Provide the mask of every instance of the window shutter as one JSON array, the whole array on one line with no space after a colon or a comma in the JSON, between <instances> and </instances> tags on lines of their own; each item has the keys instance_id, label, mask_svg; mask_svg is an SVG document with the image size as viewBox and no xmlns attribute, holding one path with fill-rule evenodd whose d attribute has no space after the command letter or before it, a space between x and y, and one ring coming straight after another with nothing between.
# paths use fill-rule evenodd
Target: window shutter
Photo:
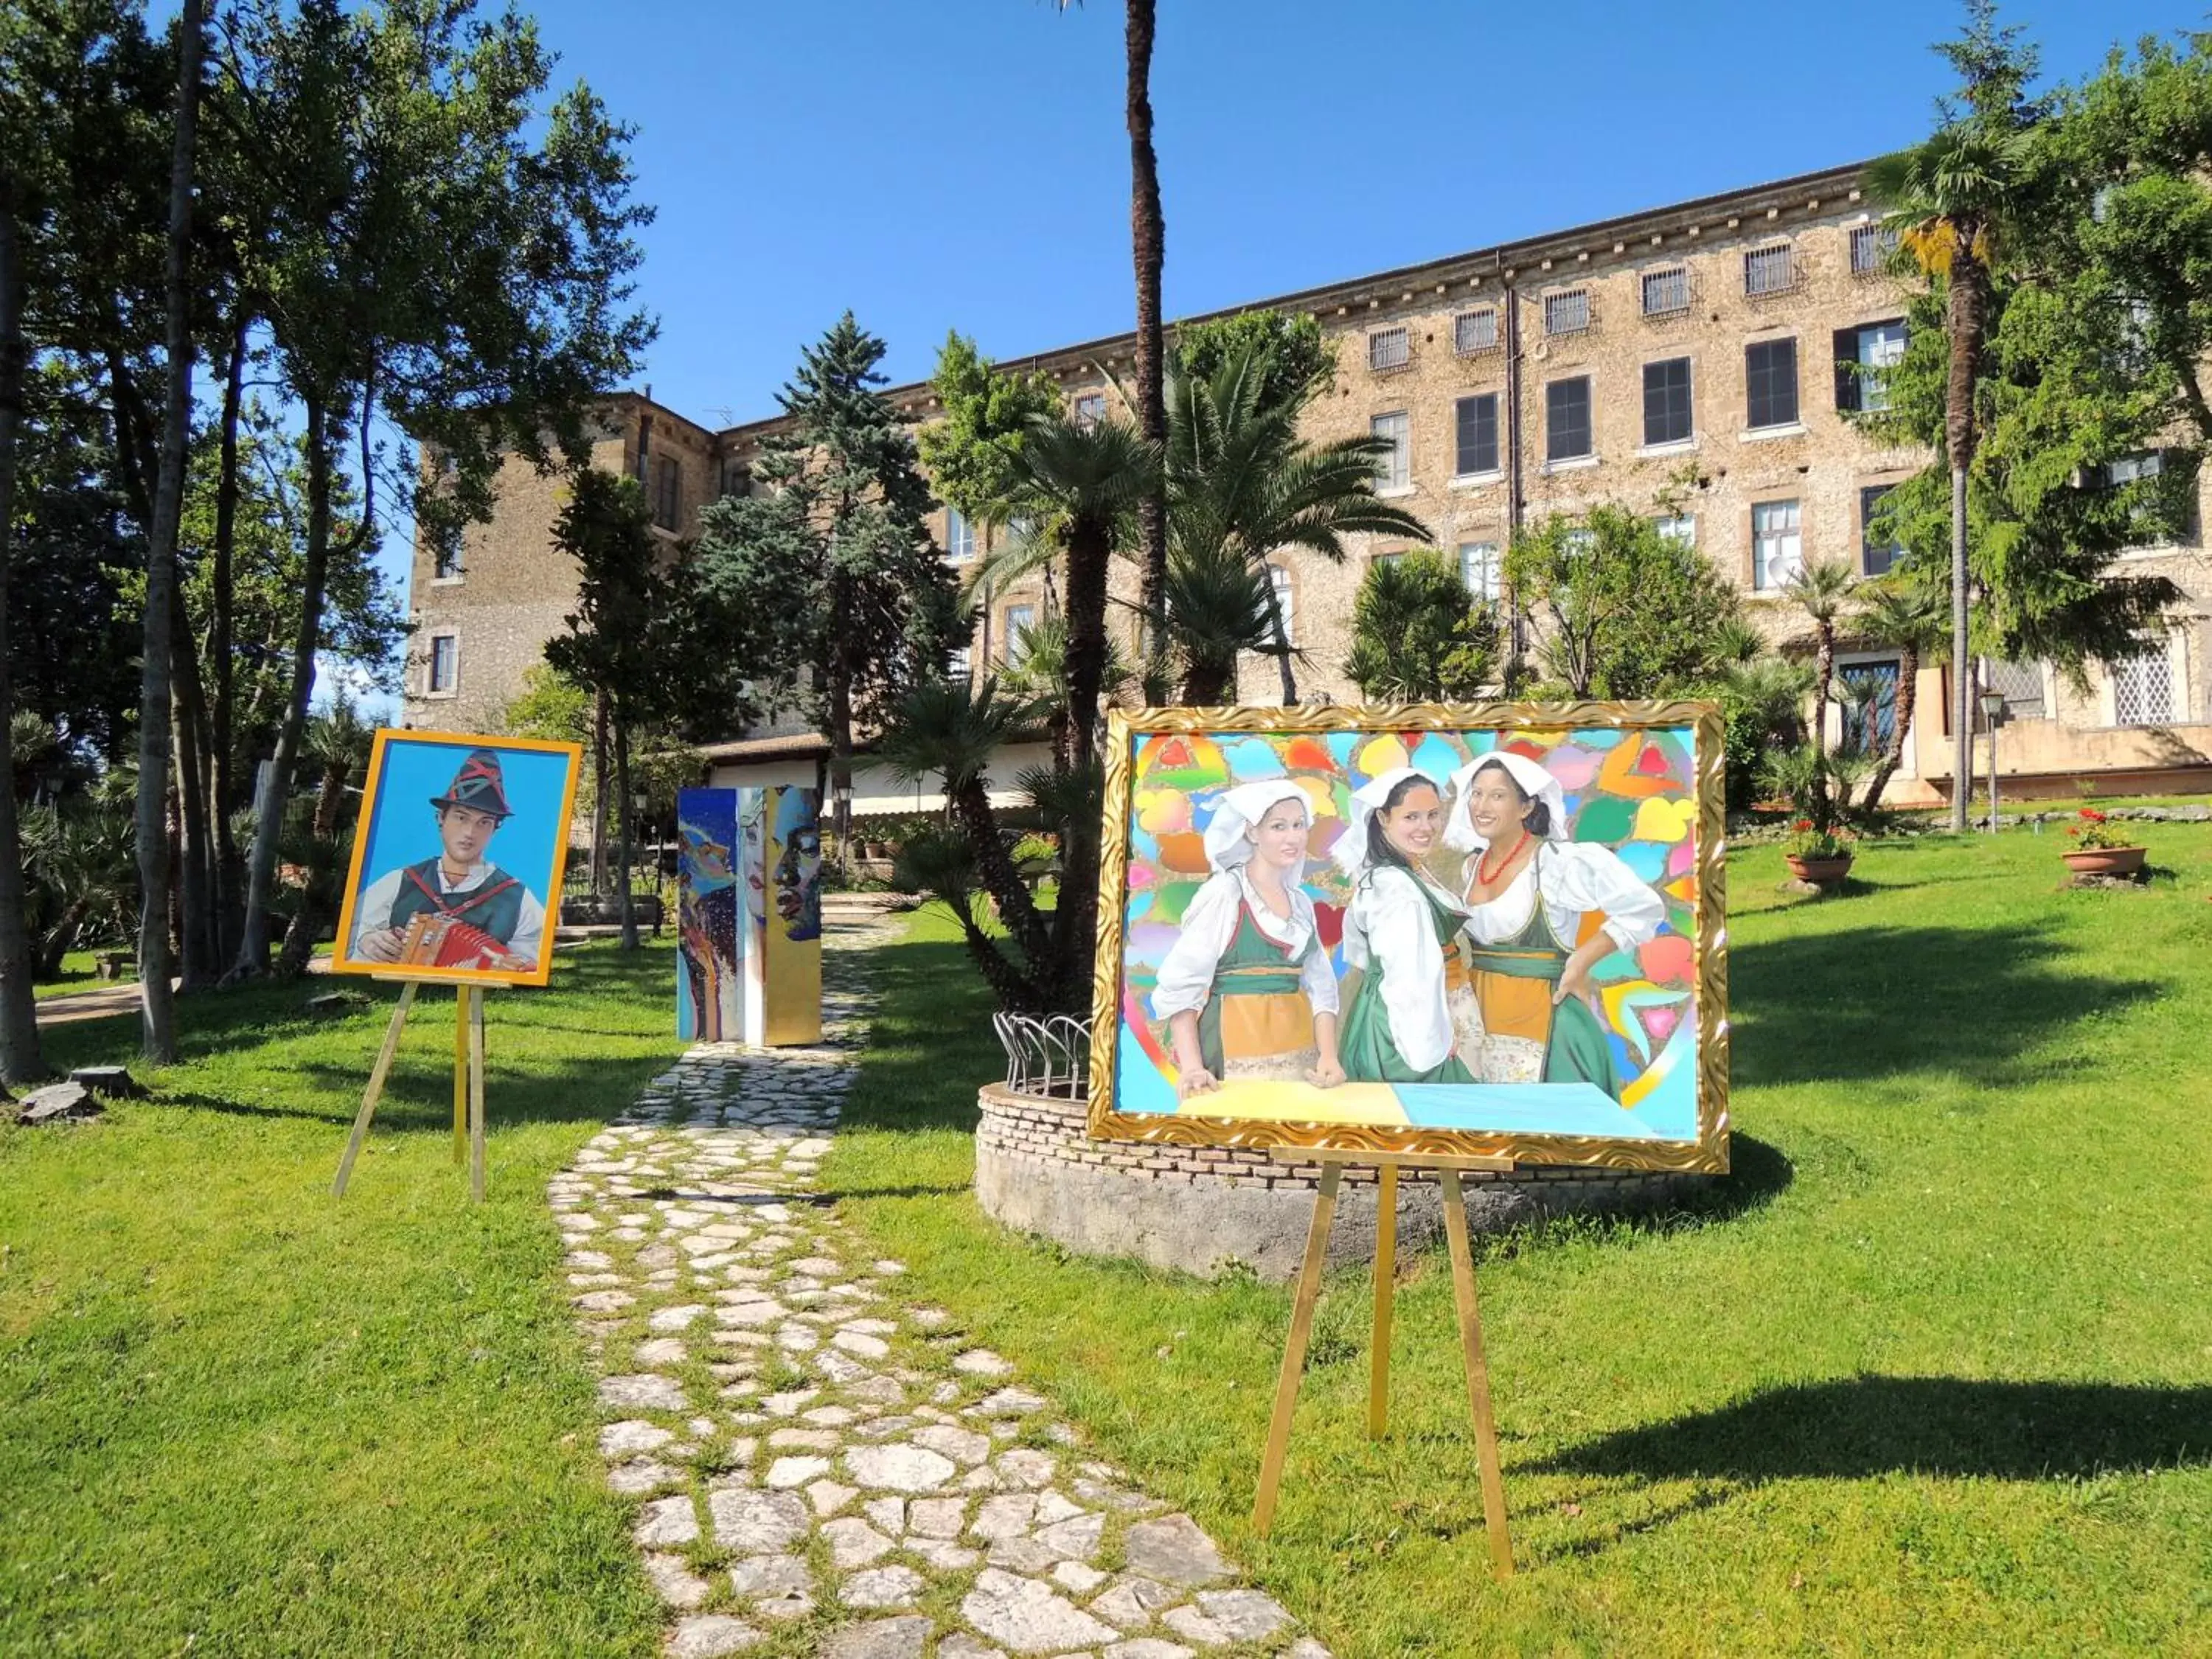
<instances>
[{"instance_id":1,"label":"window shutter","mask_svg":"<svg viewBox=\"0 0 2212 1659\"><path fill-rule=\"evenodd\" d=\"M1853 329L1836 330L1833 337L1833 354L1836 392L1835 406L1840 411L1857 411L1861 407L1861 386L1857 372L1857 331Z\"/></svg>"}]
</instances>

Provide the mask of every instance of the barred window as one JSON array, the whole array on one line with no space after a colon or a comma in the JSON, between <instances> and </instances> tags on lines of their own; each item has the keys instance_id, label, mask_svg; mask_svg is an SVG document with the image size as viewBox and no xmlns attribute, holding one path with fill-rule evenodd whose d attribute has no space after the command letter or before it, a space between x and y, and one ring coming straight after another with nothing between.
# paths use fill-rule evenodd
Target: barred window
<instances>
[{"instance_id":1,"label":"barred window","mask_svg":"<svg viewBox=\"0 0 2212 1659\"><path fill-rule=\"evenodd\" d=\"M2039 663L1998 660L1990 662L1990 687L2003 698L2006 718L2012 720L2040 720L2047 717L2042 668Z\"/></svg>"},{"instance_id":2,"label":"barred window","mask_svg":"<svg viewBox=\"0 0 2212 1659\"><path fill-rule=\"evenodd\" d=\"M1862 276L1880 274L1898 246L1897 233L1878 223L1867 223L1852 228L1850 234L1850 263L1851 274Z\"/></svg>"},{"instance_id":3,"label":"barred window","mask_svg":"<svg viewBox=\"0 0 2212 1659\"><path fill-rule=\"evenodd\" d=\"M1545 328L1547 336L1569 335L1588 331L1591 319L1589 291L1585 288L1546 295L1544 301Z\"/></svg>"},{"instance_id":4,"label":"barred window","mask_svg":"<svg viewBox=\"0 0 2212 1659\"><path fill-rule=\"evenodd\" d=\"M1753 296L1778 294L1788 291L1794 286L1795 277L1791 245L1786 243L1747 251L1744 255L1745 294Z\"/></svg>"},{"instance_id":5,"label":"barred window","mask_svg":"<svg viewBox=\"0 0 2212 1659\"><path fill-rule=\"evenodd\" d=\"M653 457L654 474L653 521L659 527L673 531L679 526L681 509L681 482L679 464L673 456Z\"/></svg>"},{"instance_id":6,"label":"barred window","mask_svg":"<svg viewBox=\"0 0 2212 1659\"><path fill-rule=\"evenodd\" d=\"M945 658L945 671L947 678L954 682L967 682L971 677L971 648L964 646L949 649Z\"/></svg>"},{"instance_id":7,"label":"barred window","mask_svg":"<svg viewBox=\"0 0 2212 1659\"><path fill-rule=\"evenodd\" d=\"M1594 453L1591 419L1591 382L1588 376L1580 376L1549 382L1546 387L1547 411L1547 462L1571 460L1590 456Z\"/></svg>"},{"instance_id":8,"label":"barred window","mask_svg":"<svg viewBox=\"0 0 2212 1659\"><path fill-rule=\"evenodd\" d=\"M1387 441L1391 448L1376 457L1376 486L1382 489L1401 488L1410 484L1410 434L1409 416L1402 410L1374 416L1370 425L1373 437Z\"/></svg>"},{"instance_id":9,"label":"barred window","mask_svg":"<svg viewBox=\"0 0 2212 1659\"><path fill-rule=\"evenodd\" d=\"M1495 307L1485 307L1460 313L1454 319L1455 352L1462 356L1492 350L1498 345L1498 317Z\"/></svg>"},{"instance_id":10,"label":"barred window","mask_svg":"<svg viewBox=\"0 0 2212 1659\"><path fill-rule=\"evenodd\" d=\"M1106 401L1103 393L1092 392L1078 395L1073 403L1073 418L1076 424L1085 428L1094 427L1105 418Z\"/></svg>"},{"instance_id":11,"label":"barred window","mask_svg":"<svg viewBox=\"0 0 2212 1659\"><path fill-rule=\"evenodd\" d=\"M2109 665L2114 688L2114 724L2120 726L2155 726L2170 724L2175 720L2170 636L2160 635L2143 654L2125 658Z\"/></svg>"},{"instance_id":12,"label":"barred window","mask_svg":"<svg viewBox=\"0 0 2212 1659\"><path fill-rule=\"evenodd\" d=\"M1459 398L1455 406L1455 474L1462 476L1491 473L1499 469L1497 393L1486 393Z\"/></svg>"},{"instance_id":13,"label":"barred window","mask_svg":"<svg viewBox=\"0 0 2212 1659\"><path fill-rule=\"evenodd\" d=\"M434 579L441 581L459 581L462 577L461 551L458 539L439 543L434 550Z\"/></svg>"},{"instance_id":14,"label":"barred window","mask_svg":"<svg viewBox=\"0 0 2212 1659\"><path fill-rule=\"evenodd\" d=\"M1690 305L1689 275L1686 266L1647 273L1643 276L1641 286L1643 314L1648 317L1666 315L1686 311Z\"/></svg>"},{"instance_id":15,"label":"barred window","mask_svg":"<svg viewBox=\"0 0 2212 1659\"><path fill-rule=\"evenodd\" d=\"M1295 644L1297 641L1296 625L1296 594L1288 572L1281 564L1269 564L1268 577L1280 616L1284 639L1286 643Z\"/></svg>"},{"instance_id":16,"label":"barred window","mask_svg":"<svg viewBox=\"0 0 2212 1659\"><path fill-rule=\"evenodd\" d=\"M1410 335L1407 328L1401 326L1375 331L1368 336L1368 357L1370 370L1381 371L1406 367L1410 362Z\"/></svg>"},{"instance_id":17,"label":"barred window","mask_svg":"<svg viewBox=\"0 0 2212 1659\"><path fill-rule=\"evenodd\" d=\"M1660 539L1687 550L1696 546L1696 520L1693 514L1662 515L1653 521Z\"/></svg>"}]
</instances>

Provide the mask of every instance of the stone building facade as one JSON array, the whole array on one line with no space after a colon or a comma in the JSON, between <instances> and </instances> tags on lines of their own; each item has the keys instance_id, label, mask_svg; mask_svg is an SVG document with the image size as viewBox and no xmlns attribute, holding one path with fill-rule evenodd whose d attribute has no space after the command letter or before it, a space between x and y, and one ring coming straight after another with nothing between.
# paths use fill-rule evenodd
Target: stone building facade
<instances>
[{"instance_id":1,"label":"stone building facade","mask_svg":"<svg viewBox=\"0 0 2212 1659\"><path fill-rule=\"evenodd\" d=\"M1382 489L1421 520L1479 594L1497 596L1499 557L1517 527L1613 501L1652 516L1699 548L1744 590L1751 614L1784 642L1798 627L1779 588L1799 563L1832 559L1876 575L1893 555L1865 533L1873 501L1925 464L1923 454L1877 445L1847 417L1902 346L1905 298L1883 273L1881 232L1848 166L1259 301L1316 317L1338 353L1334 384L1306 416L1315 439L1377 433L1395 441ZM2198 787L2212 782L2212 574L2200 539L2127 555L2130 566L2173 577L2187 598L2170 618L2163 653L2094 674L2086 693L2037 663L1990 666L2008 710L1998 758L2008 790L2057 794L2091 777L2105 788ZM472 535L458 584L417 567L419 672L410 673L410 720L433 724L431 641L449 629L462 662L454 714L491 708L564 614L573 580L548 556L552 487L525 476L494 523ZM1358 700L1344 671L1355 592L1370 564L1408 551L1407 544L1360 537L1343 564L1290 552L1271 571L1289 609L1301 696ZM683 534L700 503L733 482L773 420L710 432L635 396L611 400L604 464L636 471L637 434L648 428L652 466L674 458L670 534ZM1926 802L1947 793L1952 762L1945 671L1926 669L1893 800ZM1053 377L1078 415L1105 412L1134 355L1127 335L1001 363ZM1054 605L1048 577L1013 585L980 611L968 672L1002 661L1025 627ZM989 549L991 531L941 512L934 527L951 562L963 569ZM1277 665L1255 657L1242 666L1239 699L1260 704L1280 700ZM1850 648L1841 657L1846 672L1895 684L1895 653ZM926 383L890 395L916 422L932 419L935 399ZM747 744L717 758L743 775Z\"/></svg>"}]
</instances>

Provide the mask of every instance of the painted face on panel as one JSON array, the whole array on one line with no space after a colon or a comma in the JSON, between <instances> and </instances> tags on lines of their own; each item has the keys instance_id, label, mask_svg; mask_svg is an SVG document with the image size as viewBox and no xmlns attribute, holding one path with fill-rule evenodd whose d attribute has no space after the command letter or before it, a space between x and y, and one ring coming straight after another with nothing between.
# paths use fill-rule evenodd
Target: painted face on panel
<instances>
[{"instance_id":1,"label":"painted face on panel","mask_svg":"<svg viewBox=\"0 0 2212 1659\"><path fill-rule=\"evenodd\" d=\"M456 804L440 810L439 828L446 862L454 869L465 869L481 861L495 832L500 828L501 820L493 814Z\"/></svg>"},{"instance_id":2,"label":"painted face on panel","mask_svg":"<svg viewBox=\"0 0 2212 1659\"><path fill-rule=\"evenodd\" d=\"M1494 847L1516 842L1532 810L1533 803L1522 794L1514 780L1502 767L1489 764L1477 772L1468 791L1468 817L1474 830Z\"/></svg>"},{"instance_id":3,"label":"painted face on panel","mask_svg":"<svg viewBox=\"0 0 2212 1659\"><path fill-rule=\"evenodd\" d=\"M1254 843L1255 861L1293 875L1308 860L1310 819L1305 805L1301 801L1285 799L1270 807L1261 823L1248 831L1248 836Z\"/></svg>"},{"instance_id":4,"label":"painted face on panel","mask_svg":"<svg viewBox=\"0 0 2212 1659\"><path fill-rule=\"evenodd\" d=\"M1385 840L1411 862L1424 860L1433 850L1442 832L1444 813L1443 798L1435 787L1423 781L1409 787L1395 806L1378 814Z\"/></svg>"}]
</instances>

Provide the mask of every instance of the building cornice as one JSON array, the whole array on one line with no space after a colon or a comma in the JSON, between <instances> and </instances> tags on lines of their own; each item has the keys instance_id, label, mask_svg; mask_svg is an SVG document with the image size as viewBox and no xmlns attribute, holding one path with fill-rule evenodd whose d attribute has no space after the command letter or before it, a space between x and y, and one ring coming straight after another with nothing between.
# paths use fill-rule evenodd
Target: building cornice
<instances>
[{"instance_id":1,"label":"building cornice","mask_svg":"<svg viewBox=\"0 0 2212 1659\"><path fill-rule=\"evenodd\" d=\"M1861 204L1863 161L1666 205L1175 319L1170 328L1266 309L1311 313L1326 325L1350 326L1353 319L1459 295L1478 303L1483 293L1502 294L1507 283L1563 283L1603 263L1649 257L1714 234L1742 234L1771 225L1777 231L1805 215L1835 212ZM997 369L1066 378L1133 361L1135 337L1132 331L1031 355L994 358ZM725 450L739 449L781 428L787 418L780 415L722 428L715 436ZM895 405L919 416L934 398L927 380L888 388L883 395Z\"/></svg>"}]
</instances>

